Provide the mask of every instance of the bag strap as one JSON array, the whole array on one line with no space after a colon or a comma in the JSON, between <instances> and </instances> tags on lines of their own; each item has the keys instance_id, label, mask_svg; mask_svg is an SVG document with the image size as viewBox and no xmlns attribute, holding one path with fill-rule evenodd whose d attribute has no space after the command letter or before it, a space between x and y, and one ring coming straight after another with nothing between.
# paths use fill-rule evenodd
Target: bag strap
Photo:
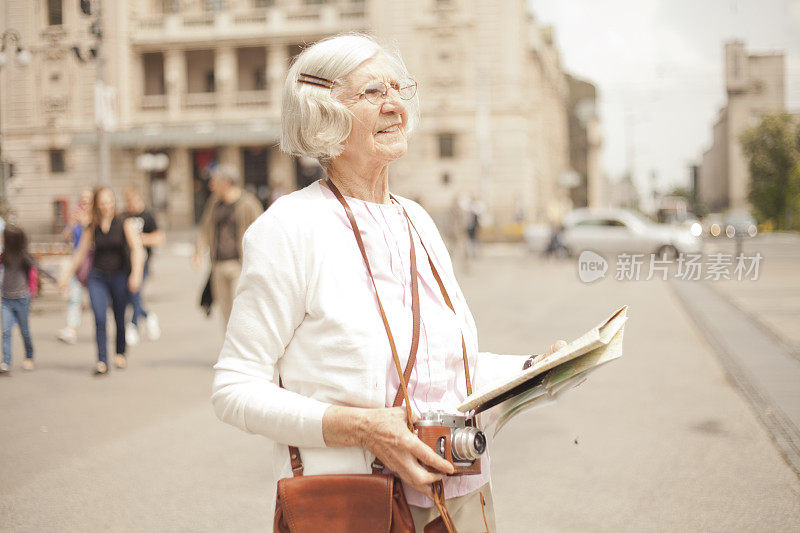
<instances>
[{"instance_id":1,"label":"bag strap","mask_svg":"<svg viewBox=\"0 0 800 533\"><path fill-rule=\"evenodd\" d=\"M455 311L438 273L419 233L402 205L392 196L393 200L400 206L407 221L410 241L410 260L412 295L412 308L413 324L412 343L405 371L401 371L401 366L389 324L383 308L356 220L349 205L333 182L327 176L326 184L344 208L354 234L375 291L382 319L388 336L393 357L400 380L400 386L392 406L397 407L405 400L409 430L413 433L414 429L411 422L412 414L407 389L407 384L414 366L419 342L420 320L418 277L415 248L412 231L412 227L417 233L421 244L428 258L429 263L447 304L454 313ZM440 480L432 484L435 505L439 511L448 533L457 533L456 529L445 503L443 484ZM471 394L471 388L465 343L462 331L462 345L466 376L468 394ZM372 465L373 473L377 473L384 468L381 462L377 457Z\"/></svg>"},{"instance_id":2,"label":"bag strap","mask_svg":"<svg viewBox=\"0 0 800 533\"><path fill-rule=\"evenodd\" d=\"M412 415L407 389L407 383L416 360L416 354L418 349L421 324L416 253L410 224L409 228L412 302L412 341L405 372L402 368L394 339L382 303L380 299L364 244L355 218L349 205L339 191L328 178L325 183L342 205L348 218L364 262L374 289L382 320L386 331L395 365L400 381L400 385L393 406L398 407L405 401L408 425L409 430L413 432ZM304 468L299 450L296 446L289 446L290 459L293 476L302 476ZM381 461L376 458L372 465L373 473L380 473L384 467ZM282 388L282 382L279 378L279 384Z\"/></svg>"},{"instance_id":3,"label":"bag strap","mask_svg":"<svg viewBox=\"0 0 800 533\"><path fill-rule=\"evenodd\" d=\"M449 533L457 533L454 523L446 505L444 493L443 482L440 480L431 485L434 497L434 502L441 516L442 522Z\"/></svg>"},{"instance_id":4,"label":"bag strap","mask_svg":"<svg viewBox=\"0 0 800 533\"><path fill-rule=\"evenodd\" d=\"M421 245L426 254L432 273L439 287L446 304L455 315L455 309L431 256L420 234L404 207L392 196L401 207L408 222L410 227L417 233ZM472 394L472 389L470 375L468 358L463 331L461 332L462 347L462 355L465 372L466 390L468 396ZM405 377L407 381L410 377L410 369L407 365ZM399 399L399 390L395 400L395 404Z\"/></svg>"},{"instance_id":5,"label":"bag strap","mask_svg":"<svg viewBox=\"0 0 800 533\"><path fill-rule=\"evenodd\" d=\"M409 430L413 432L412 413L407 388L407 379L399 359L395 342L379 294L356 220L349 205L340 192L330 179L326 177L326 184L343 206L350 224L374 289L382 320L388 337L393 359L400 381L400 391L405 402L407 417L407 423ZM416 258L413 237L410 224L408 230L410 242L410 263L411 271L413 328L412 337L412 342L406 371L411 372L411 368L416 360L416 354L419 342L420 316ZM397 398L392 406L400 406Z\"/></svg>"}]
</instances>

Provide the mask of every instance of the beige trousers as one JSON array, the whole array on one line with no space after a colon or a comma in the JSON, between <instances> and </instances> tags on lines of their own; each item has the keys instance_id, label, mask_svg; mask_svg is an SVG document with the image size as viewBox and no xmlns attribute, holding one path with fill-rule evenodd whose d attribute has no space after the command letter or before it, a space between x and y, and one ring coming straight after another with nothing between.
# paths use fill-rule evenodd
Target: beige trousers
<instances>
[{"instance_id":1,"label":"beige trousers","mask_svg":"<svg viewBox=\"0 0 800 533\"><path fill-rule=\"evenodd\" d=\"M225 260L214 263L212 269L212 292L214 304L218 307L223 324L223 330L227 329L227 324L230 316L236 287L241 273L242 267L241 263L237 260Z\"/></svg>"},{"instance_id":2,"label":"beige trousers","mask_svg":"<svg viewBox=\"0 0 800 533\"><path fill-rule=\"evenodd\" d=\"M466 495L446 500L447 509L459 533L486 533L488 528L489 533L496 533L496 529L492 493L488 483L479 489ZM426 525L439 516L438 509L434 506L428 509L411 505L410 507L416 531L422 533ZM483 495L484 505L481 504L480 495Z\"/></svg>"}]
</instances>

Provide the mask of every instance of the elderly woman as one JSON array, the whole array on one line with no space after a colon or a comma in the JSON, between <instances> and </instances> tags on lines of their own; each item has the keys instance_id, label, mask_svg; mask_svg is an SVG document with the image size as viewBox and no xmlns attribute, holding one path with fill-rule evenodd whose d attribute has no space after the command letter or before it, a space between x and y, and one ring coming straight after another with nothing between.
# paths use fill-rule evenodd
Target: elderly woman
<instances>
[{"instance_id":1,"label":"elderly woman","mask_svg":"<svg viewBox=\"0 0 800 533\"><path fill-rule=\"evenodd\" d=\"M218 418L249 432L265 436L275 442L272 457L275 481L292 476L287 445L298 447L305 475L369 473L376 457L401 480L418 531L439 514L432 499L431 484L442 480L447 507L458 531L495 531L489 476L490 466L485 453L480 474L450 476L454 468L409 431L406 409L394 406L400 384L399 370L414 352L416 359L406 385L412 419L434 409L457 414L456 406L467 396L467 375L473 387L522 371L524 357L479 353L474 321L454 274L449 254L430 216L415 202L390 194L389 163L404 155L419 114L416 87L400 57L363 35L341 35L317 43L302 52L289 70L283 93L281 148L293 154L317 158L328 178L281 198L245 232L243 269L214 380L212 399Z\"/></svg>"}]
</instances>

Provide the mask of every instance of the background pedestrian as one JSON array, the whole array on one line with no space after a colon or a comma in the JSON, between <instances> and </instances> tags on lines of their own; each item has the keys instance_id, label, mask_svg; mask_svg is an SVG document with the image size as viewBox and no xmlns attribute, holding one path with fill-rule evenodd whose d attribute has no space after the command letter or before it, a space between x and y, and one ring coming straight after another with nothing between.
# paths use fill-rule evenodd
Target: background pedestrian
<instances>
[{"instance_id":1,"label":"background pedestrian","mask_svg":"<svg viewBox=\"0 0 800 533\"><path fill-rule=\"evenodd\" d=\"M2 341L3 359L0 365L0 373L10 372L12 355L12 342L11 338L14 324L18 324L25 348L25 358L22 365L25 370L34 370L33 359L34 351L29 326L29 317L31 293L30 286L31 281L36 279L31 272L35 267L35 262L27 250L27 238L23 230L17 226L8 224L3 231L3 251L0 261L4 268L4 273L2 285Z\"/></svg>"},{"instance_id":2,"label":"background pedestrian","mask_svg":"<svg viewBox=\"0 0 800 533\"><path fill-rule=\"evenodd\" d=\"M242 262L242 241L245 231L264 211L258 199L241 188L241 176L234 166L220 165L212 172L209 187L212 192L202 216L193 261L196 267L200 267L202 255L208 250L211 264L211 286L214 303L218 305L223 323L226 328L231 311L235 288L241 274Z\"/></svg>"},{"instance_id":3,"label":"background pedestrian","mask_svg":"<svg viewBox=\"0 0 800 533\"><path fill-rule=\"evenodd\" d=\"M127 367L124 314L129 300L129 293L137 293L141 284L144 259L144 251L139 233L132 220L125 220L116 214L114 194L110 188L101 186L95 189L92 206L92 222L81 240L71 263L63 273L59 285L62 290L67 288L70 280L84 260L90 249L94 245L94 258L88 281L89 294L95 319L98 359L94 374L99 375L108 373L107 359L106 316L110 299L116 326L116 345L115 366L123 368Z\"/></svg>"},{"instance_id":4,"label":"background pedestrian","mask_svg":"<svg viewBox=\"0 0 800 533\"><path fill-rule=\"evenodd\" d=\"M145 308L142 294L144 286L150 272L150 262L153 248L162 245L165 241L165 233L159 229L154 214L146 207L141 192L134 186L129 186L124 193L126 220L131 220L140 234L145 253L145 259L142 278L142 284L137 292L131 294L130 301L133 311L131 320L126 326L126 342L132 346L138 344L140 338L139 331L139 319L144 317L147 335L150 340L156 340L160 338L161 332L158 316Z\"/></svg>"},{"instance_id":5,"label":"background pedestrian","mask_svg":"<svg viewBox=\"0 0 800 533\"><path fill-rule=\"evenodd\" d=\"M82 311L85 279L80 280L77 274L70 279L67 292L68 298L66 317L66 326L58 331L56 335L59 340L68 344L75 344L77 340L77 330L80 326ZM92 190L86 189L80 193L76 207L72 214L70 222L64 229L63 238L72 245L73 253L77 247L84 231L91 222Z\"/></svg>"}]
</instances>

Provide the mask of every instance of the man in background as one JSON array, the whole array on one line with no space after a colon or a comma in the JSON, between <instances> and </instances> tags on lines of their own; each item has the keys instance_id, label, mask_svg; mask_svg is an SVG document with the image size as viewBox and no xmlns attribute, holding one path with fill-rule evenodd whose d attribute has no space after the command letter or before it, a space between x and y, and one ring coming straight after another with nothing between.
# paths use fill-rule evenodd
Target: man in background
<instances>
[{"instance_id":1,"label":"man in background","mask_svg":"<svg viewBox=\"0 0 800 533\"><path fill-rule=\"evenodd\" d=\"M146 257L144 266L142 284L138 292L132 295L130 300L133 310L131 321L126 326L126 343L132 346L137 345L140 339L139 330L139 319L144 318L147 335L150 340L157 340L161 334L160 324L156 314L145 309L142 297L142 292L149 273L149 266L153 248L162 245L165 241L165 233L158 228L155 218L151 211L146 208L142 195L136 187L130 186L124 191L125 211L125 219L133 219L141 234L142 243L146 252Z\"/></svg>"},{"instance_id":2,"label":"man in background","mask_svg":"<svg viewBox=\"0 0 800 533\"><path fill-rule=\"evenodd\" d=\"M245 231L263 212L261 202L249 192L243 190L241 176L235 167L228 165L219 165L211 174L209 185L212 194L205 207L201 220L193 261L196 267L200 267L202 255L208 250L211 264L211 287L213 302L218 305L225 329L231 312L235 289L242 270L242 241Z\"/></svg>"}]
</instances>

